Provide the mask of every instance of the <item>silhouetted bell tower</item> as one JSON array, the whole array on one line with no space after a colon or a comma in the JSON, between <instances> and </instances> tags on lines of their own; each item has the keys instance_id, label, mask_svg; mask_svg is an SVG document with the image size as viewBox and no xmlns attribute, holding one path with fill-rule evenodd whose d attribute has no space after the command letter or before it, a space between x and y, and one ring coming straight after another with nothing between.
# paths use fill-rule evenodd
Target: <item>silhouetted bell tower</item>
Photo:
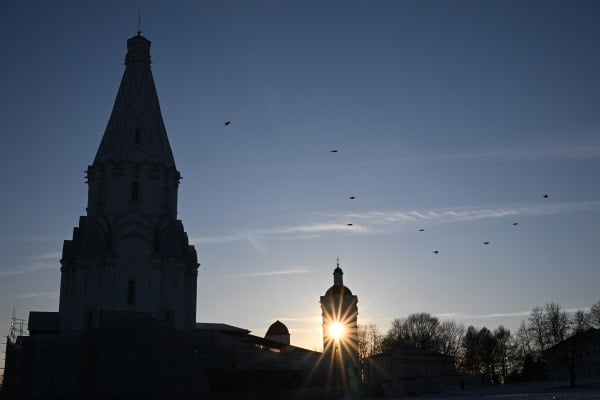
<instances>
[{"instance_id":1,"label":"silhouetted bell tower","mask_svg":"<svg viewBox=\"0 0 600 400\"><path fill-rule=\"evenodd\" d=\"M359 383L358 335L358 325L357 321L358 313L358 297L352 294L351 290L343 284L343 273L338 261L333 273L333 284L320 299L323 323L323 354L325 361L332 365L332 370L340 379L340 384L346 388Z\"/></svg>"}]
</instances>

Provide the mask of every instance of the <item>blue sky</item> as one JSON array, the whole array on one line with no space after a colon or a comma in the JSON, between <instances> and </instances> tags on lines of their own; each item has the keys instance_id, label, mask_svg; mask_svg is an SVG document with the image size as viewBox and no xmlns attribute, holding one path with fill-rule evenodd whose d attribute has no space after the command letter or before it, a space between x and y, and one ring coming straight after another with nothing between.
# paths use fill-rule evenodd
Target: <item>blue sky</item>
<instances>
[{"instance_id":1,"label":"blue sky","mask_svg":"<svg viewBox=\"0 0 600 400\"><path fill-rule=\"evenodd\" d=\"M0 88L0 179L3 184L0 212L0 333L6 334L13 306L24 319L30 310L58 310L61 246L85 211L87 190L83 172L92 161L109 117L123 70L126 39L135 34L140 7L143 34L152 41L153 73L177 166L183 177L179 192L179 215L199 255L197 320L238 325L262 336L272 321L283 320L292 332L292 343L313 349L321 347L319 297L330 286L337 256L345 273L345 282L359 298L359 323L376 323L385 331L393 318L421 311L492 329L503 323L514 330L532 307L554 300L568 309L586 308L599 299L600 147L600 3L592 1L342 1L38 2L10 0L0 5Z\"/></svg>"}]
</instances>

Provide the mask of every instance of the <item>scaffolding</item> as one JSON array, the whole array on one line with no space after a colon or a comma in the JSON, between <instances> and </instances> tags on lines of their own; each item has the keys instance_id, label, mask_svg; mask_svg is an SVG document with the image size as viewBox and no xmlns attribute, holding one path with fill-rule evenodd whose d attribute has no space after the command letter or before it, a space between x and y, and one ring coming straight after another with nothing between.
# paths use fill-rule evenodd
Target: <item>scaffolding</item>
<instances>
[{"instance_id":1,"label":"scaffolding","mask_svg":"<svg viewBox=\"0 0 600 400\"><path fill-rule=\"evenodd\" d=\"M1 342L2 350L1 349L2 357L2 365L0 368L0 386L2 385L4 378L4 373L6 358L6 350L8 346L15 346L17 343L17 338L20 336L28 336L26 320L21 318L17 318L16 314L16 310L17 309L13 308L10 326L9 333L6 337L6 342Z\"/></svg>"},{"instance_id":2,"label":"scaffolding","mask_svg":"<svg viewBox=\"0 0 600 400\"><path fill-rule=\"evenodd\" d=\"M16 311L14 307L13 309L9 333L8 338L11 344L16 344L17 338L19 336L26 336L26 320L21 318L16 318Z\"/></svg>"}]
</instances>

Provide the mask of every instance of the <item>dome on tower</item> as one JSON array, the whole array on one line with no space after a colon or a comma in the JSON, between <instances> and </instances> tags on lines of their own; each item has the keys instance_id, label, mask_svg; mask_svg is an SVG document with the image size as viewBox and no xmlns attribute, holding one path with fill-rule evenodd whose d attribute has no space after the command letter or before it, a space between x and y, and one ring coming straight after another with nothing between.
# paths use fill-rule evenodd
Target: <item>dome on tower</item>
<instances>
[{"instance_id":1,"label":"dome on tower","mask_svg":"<svg viewBox=\"0 0 600 400\"><path fill-rule=\"evenodd\" d=\"M290 334L288 329L283 323L278 320L275 322L269 327L265 336L280 336L285 335L289 336Z\"/></svg>"},{"instance_id":2,"label":"dome on tower","mask_svg":"<svg viewBox=\"0 0 600 400\"><path fill-rule=\"evenodd\" d=\"M344 285L333 285L326 291L325 296L335 295L339 295L346 296L344 295L352 296L352 293L350 289Z\"/></svg>"}]
</instances>

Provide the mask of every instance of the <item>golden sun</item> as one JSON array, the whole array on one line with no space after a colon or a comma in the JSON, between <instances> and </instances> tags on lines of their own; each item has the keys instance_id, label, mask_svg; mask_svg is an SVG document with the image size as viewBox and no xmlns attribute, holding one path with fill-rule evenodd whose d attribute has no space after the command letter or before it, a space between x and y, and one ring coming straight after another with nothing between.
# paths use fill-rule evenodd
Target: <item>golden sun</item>
<instances>
[{"instance_id":1,"label":"golden sun","mask_svg":"<svg viewBox=\"0 0 600 400\"><path fill-rule=\"evenodd\" d=\"M335 322L330 325L329 330L329 334L334 340L338 341L343 337L345 328L343 324L339 322Z\"/></svg>"}]
</instances>

